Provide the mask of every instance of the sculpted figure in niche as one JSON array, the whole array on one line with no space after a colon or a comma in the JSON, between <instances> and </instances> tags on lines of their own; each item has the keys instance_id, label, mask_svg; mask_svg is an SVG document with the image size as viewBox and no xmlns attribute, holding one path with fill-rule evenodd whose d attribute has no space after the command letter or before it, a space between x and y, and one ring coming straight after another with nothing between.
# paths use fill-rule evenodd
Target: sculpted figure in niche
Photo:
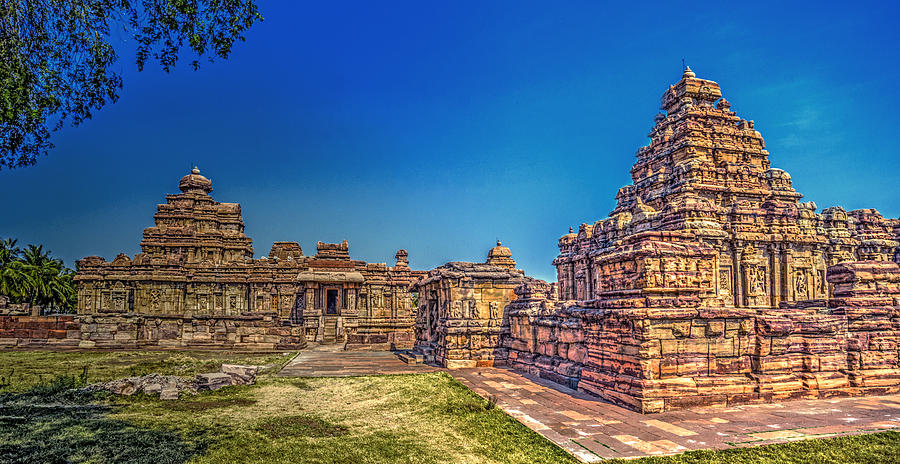
<instances>
[{"instance_id":1,"label":"sculpted figure in niche","mask_svg":"<svg viewBox=\"0 0 900 464\"><path fill-rule=\"evenodd\" d=\"M125 294L122 292L114 292L112 297L113 301L113 308L117 311L124 311L125 307Z\"/></svg>"},{"instance_id":2,"label":"sculpted figure in niche","mask_svg":"<svg viewBox=\"0 0 900 464\"><path fill-rule=\"evenodd\" d=\"M761 266L756 269L757 277L757 284L758 286L756 290L757 294L766 294L767 290L766 281L766 268Z\"/></svg>"},{"instance_id":3,"label":"sculpted figure in niche","mask_svg":"<svg viewBox=\"0 0 900 464\"><path fill-rule=\"evenodd\" d=\"M730 294L732 284L731 283L731 275L730 270L723 269L719 271L719 282L720 292L723 294Z\"/></svg>"},{"instance_id":4,"label":"sculpted figure in niche","mask_svg":"<svg viewBox=\"0 0 900 464\"><path fill-rule=\"evenodd\" d=\"M471 319L477 319L481 318L476 306L476 302L473 300L469 300L467 304L468 309L465 317Z\"/></svg>"},{"instance_id":5,"label":"sculpted figure in niche","mask_svg":"<svg viewBox=\"0 0 900 464\"><path fill-rule=\"evenodd\" d=\"M500 318L499 306L499 302L490 302L489 307L489 317L492 319L496 319Z\"/></svg>"},{"instance_id":6,"label":"sculpted figure in niche","mask_svg":"<svg viewBox=\"0 0 900 464\"><path fill-rule=\"evenodd\" d=\"M766 272L765 268L758 266L748 266L745 272L747 279L747 295L761 295L766 293L766 285L765 280L766 276Z\"/></svg>"},{"instance_id":7,"label":"sculpted figure in niche","mask_svg":"<svg viewBox=\"0 0 900 464\"><path fill-rule=\"evenodd\" d=\"M797 299L804 299L808 297L808 278L806 273L802 270L795 271L794 280L794 284L795 292Z\"/></svg>"},{"instance_id":8,"label":"sculpted figure in niche","mask_svg":"<svg viewBox=\"0 0 900 464\"><path fill-rule=\"evenodd\" d=\"M236 296L229 296L229 309L231 310L235 310L236 308Z\"/></svg>"},{"instance_id":9,"label":"sculpted figure in niche","mask_svg":"<svg viewBox=\"0 0 900 464\"><path fill-rule=\"evenodd\" d=\"M456 319L461 318L462 314L461 302L458 301L454 301L451 306L450 313L450 318Z\"/></svg>"}]
</instances>

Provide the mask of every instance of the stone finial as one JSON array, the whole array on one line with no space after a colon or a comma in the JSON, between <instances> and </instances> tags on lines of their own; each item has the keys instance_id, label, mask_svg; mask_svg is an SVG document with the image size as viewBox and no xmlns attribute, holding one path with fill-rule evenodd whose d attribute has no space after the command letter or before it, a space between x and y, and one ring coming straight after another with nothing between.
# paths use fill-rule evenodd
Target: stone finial
<instances>
[{"instance_id":1,"label":"stone finial","mask_svg":"<svg viewBox=\"0 0 900 464\"><path fill-rule=\"evenodd\" d=\"M493 248L489 251L486 263L503 267L510 269L510 270L515 268L515 262L512 258L510 248L502 246L501 240L497 240L497 246Z\"/></svg>"},{"instance_id":2,"label":"stone finial","mask_svg":"<svg viewBox=\"0 0 900 464\"><path fill-rule=\"evenodd\" d=\"M569 234L575 233L573 232L573 228L571 225L569 228Z\"/></svg>"},{"instance_id":3,"label":"stone finial","mask_svg":"<svg viewBox=\"0 0 900 464\"><path fill-rule=\"evenodd\" d=\"M409 268L408 253L405 249L401 249L396 252L395 257L396 260L395 267L404 267Z\"/></svg>"},{"instance_id":4,"label":"stone finial","mask_svg":"<svg viewBox=\"0 0 900 464\"><path fill-rule=\"evenodd\" d=\"M195 166L188 175L185 176L180 180L179 185L180 190L184 193L202 193L209 194L212 190L211 181L205 177L201 175L199 169Z\"/></svg>"},{"instance_id":5,"label":"stone finial","mask_svg":"<svg viewBox=\"0 0 900 464\"><path fill-rule=\"evenodd\" d=\"M682 77L685 78L695 78L696 76L689 66L686 66Z\"/></svg>"}]
</instances>

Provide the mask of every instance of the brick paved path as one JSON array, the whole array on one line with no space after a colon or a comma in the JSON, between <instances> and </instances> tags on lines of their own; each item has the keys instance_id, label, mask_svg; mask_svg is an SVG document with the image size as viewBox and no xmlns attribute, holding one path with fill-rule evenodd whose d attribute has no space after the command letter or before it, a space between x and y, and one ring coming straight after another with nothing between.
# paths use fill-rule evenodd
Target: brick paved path
<instances>
[{"instance_id":1,"label":"brick paved path","mask_svg":"<svg viewBox=\"0 0 900 464\"><path fill-rule=\"evenodd\" d=\"M493 397L501 408L519 421L546 437L585 462L595 462L606 458L672 454L695 449L741 447L811 438L817 438L900 428L900 395L819 400L802 400L771 404L749 405L725 408L707 407L648 415L640 414L545 380L532 378L508 369L492 368L445 370L484 398ZM340 345L323 345L302 351L278 373L283 376L350 376L431 372L443 369L424 365L407 365L391 352L342 351Z\"/></svg>"},{"instance_id":2,"label":"brick paved path","mask_svg":"<svg viewBox=\"0 0 900 464\"><path fill-rule=\"evenodd\" d=\"M593 462L609 458L672 454L695 449L740 447L900 428L900 395L819 400L798 400L772 404L748 405L732 407L700 407L686 410L643 415L541 379L533 379L511 370L481 368L448 371L478 394L496 398L499 406L512 416L584 461Z\"/></svg>"}]
</instances>

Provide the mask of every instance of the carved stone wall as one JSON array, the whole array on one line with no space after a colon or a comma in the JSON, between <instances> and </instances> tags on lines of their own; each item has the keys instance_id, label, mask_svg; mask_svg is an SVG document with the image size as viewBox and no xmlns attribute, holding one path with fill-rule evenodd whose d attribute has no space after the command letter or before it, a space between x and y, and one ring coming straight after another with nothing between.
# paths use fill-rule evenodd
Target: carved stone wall
<instances>
[{"instance_id":1,"label":"carved stone wall","mask_svg":"<svg viewBox=\"0 0 900 464\"><path fill-rule=\"evenodd\" d=\"M562 384L575 389L579 383L587 352L583 323L578 313L569 312L567 308L557 304L554 292L555 286L542 281L528 278L526 282L515 289L516 299L507 306L507 313L509 324L509 333L501 341L502 346L508 350L507 365L521 371Z\"/></svg>"}]
</instances>

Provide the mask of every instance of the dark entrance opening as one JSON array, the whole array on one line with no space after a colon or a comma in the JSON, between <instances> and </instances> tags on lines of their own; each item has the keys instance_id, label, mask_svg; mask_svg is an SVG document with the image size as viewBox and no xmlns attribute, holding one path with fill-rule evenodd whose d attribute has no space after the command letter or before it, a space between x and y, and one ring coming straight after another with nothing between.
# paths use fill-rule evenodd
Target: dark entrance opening
<instances>
[{"instance_id":1,"label":"dark entrance opening","mask_svg":"<svg viewBox=\"0 0 900 464\"><path fill-rule=\"evenodd\" d=\"M335 289L328 289L326 292L326 314L337 314L338 291Z\"/></svg>"}]
</instances>

